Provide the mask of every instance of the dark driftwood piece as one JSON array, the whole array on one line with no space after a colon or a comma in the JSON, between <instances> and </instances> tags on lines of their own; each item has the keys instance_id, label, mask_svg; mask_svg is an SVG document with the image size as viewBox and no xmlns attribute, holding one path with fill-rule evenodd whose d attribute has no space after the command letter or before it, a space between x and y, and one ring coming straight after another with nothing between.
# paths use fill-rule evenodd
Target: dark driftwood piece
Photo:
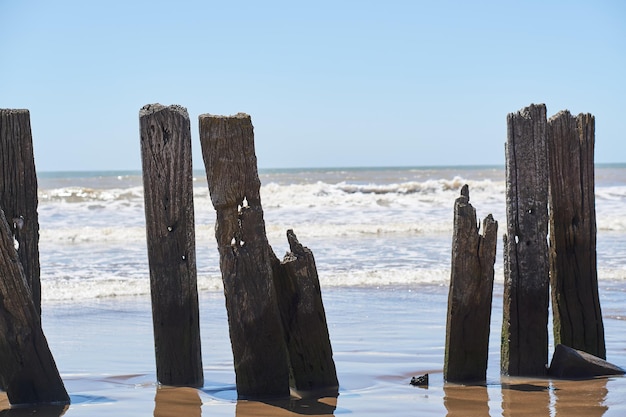
<instances>
[{"instance_id":1,"label":"dark driftwood piece","mask_svg":"<svg viewBox=\"0 0 626 417\"><path fill-rule=\"evenodd\" d=\"M22 268L15 249L13 234L6 220L4 212L0 209L0 383L5 391L11 405L43 404L69 404L70 401L41 327L40 315L36 309Z\"/></svg>"},{"instance_id":2,"label":"dark driftwood piece","mask_svg":"<svg viewBox=\"0 0 626 417\"><path fill-rule=\"evenodd\" d=\"M444 380L451 382L477 382L486 380L490 326L497 238L497 223L490 214L483 220L483 236L479 234L475 209L469 202L469 191L466 184L461 191L461 196L456 199L454 209L454 225L452 247L451 275L449 291L444 368Z\"/></svg>"},{"instance_id":3,"label":"dark driftwood piece","mask_svg":"<svg viewBox=\"0 0 626 417\"><path fill-rule=\"evenodd\" d=\"M580 379L591 378L599 376L622 375L626 373L622 368L610 363L603 359L589 353L560 344L557 344L548 372L549 375L556 378L573 379Z\"/></svg>"},{"instance_id":4,"label":"dark driftwood piece","mask_svg":"<svg viewBox=\"0 0 626 417\"><path fill-rule=\"evenodd\" d=\"M222 273L236 377L237 391L240 398L256 398L289 395L289 374L288 359L274 285L272 268L275 256L267 240L260 197L260 181L258 177L253 131L250 116L240 113L231 117L204 115L199 116L200 139L211 199L217 215L215 231L220 257L220 268Z\"/></svg>"},{"instance_id":5,"label":"dark driftwood piece","mask_svg":"<svg viewBox=\"0 0 626 417\"><path fill-rule=\"evenodd\" d=\"M203 385L203 375L199 323L199 308L197 286L193 194L193 182L190 123L187 110L179 106L165 107L159 104L145 105L139 112L148 255L149 261L157 376L159 382L166 385L199 387Z\"/></svg>"},{"instance_id":6,"label":"dark driftwood piece","mask_svg":"<svg viewBox=\"0 0 626 417\"><path fill-rule=\"evenodd\" d=\"M507 233L504 238L504 280L503 321L501 355L501 371L504 375L519 376L545 376L548 359L548 335L547 330L549 295L549 276L547 234L548 228L548 164L546 138L546 107L542 104L530 106L516 113L509 114L507 118L506 177Z\"/></svg>"},{"instance_id":7,"label":"dark driftwood piece","mask_svg":"<svg viewBox=\"0 0 626 417\"><path fill-rule=\"evenodd\" d=\"M603 322L598 291L596 241L595 195L594 186L594 160L595 120L591 114L581 114L576 117L564 110L548 120L548 144L550 163L550 272L555 344L563 344L601 358L606 359L606 353Z\"/></svg>"},{"instance_id":8,"label":"dark driftwood piece","mask_svg":"<svg viewBox=\"0 0 626 417\"><path fill-rule=\"evenodd\" d=\"M29 110L0 109L0 206L4 209L7 220L19 245L18 253L32 296L37 313L41 315L41 290L40 281L39 244L38 201L37 192L38 188L35 168Z\"/></svg>"},{"instance_id":9,"label":"dark driftwood piece","mask_svg":"<svg viewBox=\"0 0 626 417\"><path fill-rule=\"evenodd\" d=\"M274 279L289 358L291 377L291 386L297 391L314 391L327 390L329 395L337 392L338 383L322 298L320 284L312 251L300 244L293 230L287 230L287 237L290 247L290 252L286 254L282 263L274 261Z\"/></svg>"}]
</instances>

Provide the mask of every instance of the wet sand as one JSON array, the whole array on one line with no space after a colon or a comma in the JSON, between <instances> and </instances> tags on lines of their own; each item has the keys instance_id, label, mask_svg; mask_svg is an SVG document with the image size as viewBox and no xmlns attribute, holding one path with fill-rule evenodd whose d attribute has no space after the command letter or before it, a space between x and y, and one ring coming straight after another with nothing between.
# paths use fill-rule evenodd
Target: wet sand
<instances>
[{"instance_id":1,"label":"wet sand","mask_svg":"<svg viewBox=\"0 0 626 417\"><path fill-rule=\"evenodd\" d=\"M40 408L35 411L37 416L202 416L325 416L332 415L377 416L385 415L466 416L626 416L626 378L616 377L577 381L499 377L499 330L501 323L501 288L496 286L492 319L488 381L483 385L467 386L444 384L442 374L444 350L447 288L440 286L421 286L414 288L334 288L323 293L340 386L339 397L310 398L269 401L237 401L223 295L218 292L201 293L201 327L205 385L202 389L159 387L155 382L151 313L148 297L127 297L44 305L43 323L45 332L72 401L70 408ZM608 360L621 366L626 366L626 323L622 319L626 314L622 284L616 284L619 288L607 287L603 289ZM0 415L34 415L30 409L10 409L5 396L0 393ZM429 372L430 383L427 389L409 385L411 377Z\"/></svg>"}]
</instances>

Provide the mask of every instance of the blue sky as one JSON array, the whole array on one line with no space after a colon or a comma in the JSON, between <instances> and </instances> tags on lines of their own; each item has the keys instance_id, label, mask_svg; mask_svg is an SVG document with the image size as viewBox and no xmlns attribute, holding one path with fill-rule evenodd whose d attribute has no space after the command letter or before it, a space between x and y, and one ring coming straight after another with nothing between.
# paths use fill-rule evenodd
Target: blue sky
<instances>
[{"instance_id":1,"label":"blue sky","mask_svg":"<svg viewBox=\"0 0 626 417\"><path fill-rule=\"evenodd\" d=\"M567 108L573 113L588 112L596 116L596 162L626 162L626 2L620 1L384 1L168 1L0 0L0 108L29 108L38 171L141 169L138 110L147 103L180 104L188 109L191 121L195 169L203 169L197 129L199 114L250 113L254 125L258 163L261 168L298 167L452 165L503 164L507 114L533 103L546 103L549 116Z\"/></svg>"}]
</instances>

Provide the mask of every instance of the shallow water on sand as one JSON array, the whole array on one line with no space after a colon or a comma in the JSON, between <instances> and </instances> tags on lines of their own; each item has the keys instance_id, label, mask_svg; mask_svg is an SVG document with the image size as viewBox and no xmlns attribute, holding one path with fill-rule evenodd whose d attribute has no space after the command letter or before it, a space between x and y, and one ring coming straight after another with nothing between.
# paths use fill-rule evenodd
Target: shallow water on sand
<instances>
[{"instance_id":1,"label":"shallow water on sand","mask_svg":"<svg viewBox=\"0 0 626 417\"><path fill-rule=\"evenodd\" d=\"M73 404L65 411L65 416L102 416L107 415L146 416L252 416L341 415L371 416L390 415L475 416L621 416L626 414L626 377L603 378L587 381L560 381L547 379L501 378L499 374L499 328L501 324L501 285L495 285L488 377L486 385L470 386L444 384L442 374L444 352L447 287L440 285L420 285L377 288L334 288L322 291L337 369L341 387L338 398L316 398L261 402L237 400L223 294L213 291L201 293L201 327L205 385L202 389L158 387L155 381L151 312L148 297L125 297L67 303L51 303L44 305L43 326ZM604 284L601 293L605 308L611 314L605 316L608 360L619 365L626 365L626 309L623 296L626 292L621 282ZM428 389L409 385L411 376L430 374ZM50 410L51 415L60 415L58 410ZM48 415L40 408L38 415Z\"/></svg>"}]
</instances>

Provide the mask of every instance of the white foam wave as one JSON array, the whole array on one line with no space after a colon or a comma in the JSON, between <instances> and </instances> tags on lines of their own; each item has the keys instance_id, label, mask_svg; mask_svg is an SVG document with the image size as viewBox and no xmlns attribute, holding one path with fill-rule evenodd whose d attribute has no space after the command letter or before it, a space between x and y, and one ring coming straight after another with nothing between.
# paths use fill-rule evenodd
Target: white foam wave
<instances>
[{"instance_id":1,"label":"white foam wave","mask_svg":"<svg viewBox=\"0 0 626 417\"><path fill-rule=\"evenodd\" d=\"M421 285L432 285L449 286L450 270L442 268L407 271L390 270L384 271L380 270L360 271L326 274L320 274L320 284L322 288L370 287L410 287L417 288ZM133 279L116 278L112 277L107 279L72 281L42 281L42 300L46 302L55 301L66 301L131 296L150 295L150 285L148 279L141 280ZM220 276L198 276L198 292L223 291L223 285ZM599 274L600 285L608 281L626 281L626 269L608 270L600 269ZM494 281L499 284L503 283L502 270L495 272Z\"/></svg>"},{"instance_id":2,"label":"white foam wave","mask_svg":"<svg viewBox=\"0 0 626 417\"><path fill-rule=\"evenodd\" d=\"M274 183L264 185L261 189L264 207L282 207L286 206L295 207L339 206L387 206L413 204L421 202L439 203L449 205L453 203L463 185L468 184L472 193L478 196L486 195L491 196L504 195L504 183L487 180L467 180L460 177L456 177L451 180L429 180L421 182L406 182L387 184L354 184L343 182L335 184L320 182L309 184L299 184L281 185Z\"/></svg>"},{"instance_id":3,"label":"white foam wave","mask_svg":"<svg viewBox=\"0 0 626 417\"><path fill-rule=\"evenodd\" d=\"M120 244L124 245L141 243L145 244L146 240L146 233L145 226L125 227L104 227L87 226L83 227L73 227L54 229L41 228L40 233L40 241L44 244L75 244L88 243L111 244ZM212 224L196 226L196 241L202 241L209 239L214 239L214 228Z\"/></svg>"},{"instance_id":4,"label":"white foam wave","mask_svg":"<svg viewBox=\"0 0 626 417\"><path fill-rule=\"evenodd\" d=\"M319 278L322 289L327 288L362 287L410 287L417 288L421 285L432 285L449 286L450 272L449 268L406 269L390 268L390 269L359 270L353 271L319 271ZM64 301L144 295L150 295L150 286L148 276L142 279L118 277L111 276L107 278L74 280L68 279L54 279L42 280L42 299L47 302L54 301ZM221 275L198 275L198 291L202 292L211 291L223 291ZM600 285L604 282L613 281L626 281L626 269L612 269L600 268L598 274ZM499 268L495 270L494 281L499 284L503 283L503 270Z\"/></svg>"},{"instance_id":5,"label":"white foam wave","mask_svg":"<svg viewBox=\"0 0 626 417\"><path fill-rule=\"evenodd\" d=\"M482 189L494 187L494 182L490 180L474 181L470 181L457 176L450 180L446 179L420 181L412 181L399 183L385 184L370 184L364 185L341 182L336 186L341 190L347 193L380 194L411 194L415 193L430 194L446 191L458 191L465 184L472 182L472 188Z\"/></svg>"},{"instance_id":6,"label":"white foam wave","mask_svg":"<svg viewBox=\"0 0 626 417\"><path fill-rule=\"evenodd\" d=\"M122 200L130 201L137 199L143 200L143 187L120 188L104 189L97 189L85 187L70 186L61 188L42 190L38 191L39 203L58 202L74 203L87 202L106 202Z\"/></svg>"},{"instance_id":7,"label":"white foam wave","mask_svg":"<svg viewBox=\"0 0 626 417\"><path fill-rule=\"evenodd\" d=\"M42 301L48 302L53 301L66 301L105 298L146 295L150 295L150 283L147 277L143 279L129 278L111 276L107 278L89 279L52 279L42 280L41 284L42 290ZM222 281L220 276L211 275L213 276L198 276L197 286L199 291L218 291L223 289Z\"/></svg>"},{"instance_id":8,"label":"white foam wave","mask_svg":"<svg viewBox=\"0 0 626 417\"><path fill-rule=\"evenodd\" d=\"M305 239L316 238L359 237L392 235L413 236L428 234L450 233L452 229L452 222L443 222L406 223L398 222L375 224L356 223L346 224L300 223L295 225L287 223L273 224L266 225L266 232L269 240L284 240L285 232L289 229L294 229L298 235ZM145 244L146 240L146 232L144 227L125 227L121 228L109 227L79 227L75 228L51 229L40 229L40 243L47 245L56 245L87 244L96 243L106 245L116 244L120 245ZM196 226L196 240L198 244L212 243L215 239L213 223L204 225Z\"/></svg>"}]
</instances>

